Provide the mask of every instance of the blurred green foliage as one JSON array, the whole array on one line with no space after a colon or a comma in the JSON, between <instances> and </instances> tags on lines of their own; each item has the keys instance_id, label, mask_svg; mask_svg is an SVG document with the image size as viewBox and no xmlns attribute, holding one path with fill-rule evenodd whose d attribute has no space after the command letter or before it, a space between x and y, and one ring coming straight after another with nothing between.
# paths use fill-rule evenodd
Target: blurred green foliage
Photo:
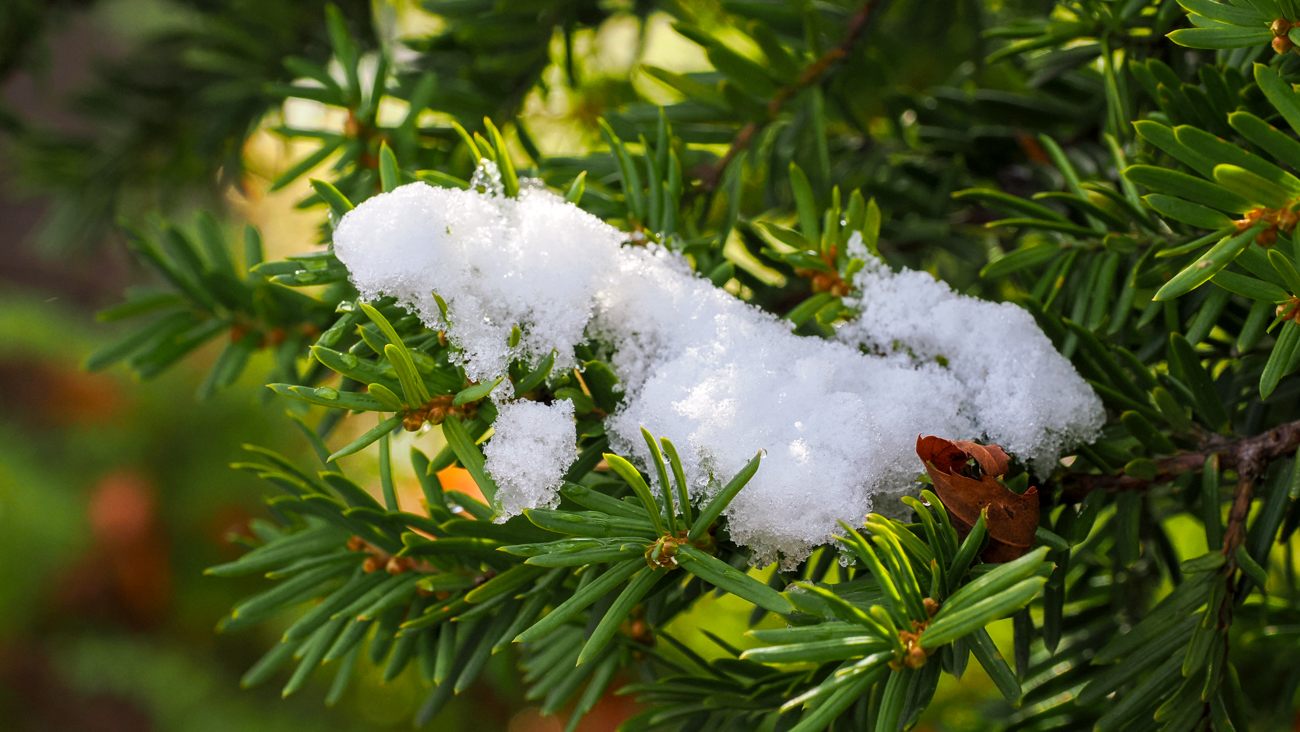
<instances>
[{"instance_id":1,"label":"blurred green foliage","mask_svg":"<svg viewBox=\"0 0 1300 732\"><path fill-rule=\"evenodd\" d=\"M193 394L213 353L146 385L123 376L85 374L80 364L107 336L81 313L15 286L0 299L0 435L6 446L0 464L0 551L5 557L0 586L0 717L8 730L44 730L58 725L87 730L291 730L307 724L324 730L405 729L419 701L414 683L382 684L379 678L360 678L357 689L332 710L305 696L286 703L273 690L241 691L237 680L278 631L273 626L256 635L213 635L216 617L257 583L220 582L204 576L204 569L237 556L229 538L243 533L263 494L259 483L227 469L246 439L296 452L304 446L265 413L250 384L206 401L203 410L175 394ZM496 672L494 689L448 708L448 724L471 717L502 730L520 705L511 675ZM469 711L499 694L510 702L490 702L491 713Z\"/></svg>"}]
</instances>

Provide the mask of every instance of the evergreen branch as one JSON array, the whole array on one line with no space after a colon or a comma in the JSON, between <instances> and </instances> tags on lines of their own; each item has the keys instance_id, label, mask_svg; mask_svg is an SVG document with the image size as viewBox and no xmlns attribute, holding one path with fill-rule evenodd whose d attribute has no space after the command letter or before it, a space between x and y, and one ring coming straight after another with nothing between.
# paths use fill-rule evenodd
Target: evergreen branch
<instances>
[{"instance_id":1,"label":"evergreen branch","mask_svg":"<svg viewBox=\"0 0 1300 732\"><path fill-rule=\"evenodd\" d=\"M942 673L960 678L972 655L1015 709L1000 723L1009 727L1229 729L1290 719L1299 678L1281 644L1300 635L1295 593L1295 562L1269 559L1295 535L1300 469L1275 484L1300 443L1300 414L1281 395L1300 366L1300 328L1293 321L1300 284L1300 118L1294 63L1248 66L1252 57L1167 56L1133 34L1156 38L1183 17L1178 4L1062 3L1048 16L966 3L936 24L931 4L857 0L811 11L780 3L726 3L727 27L679 3L677 30L707 51L714 72L682 74L646 67L683 98L660 112L637 89L580 83L572 72L573 120L593 143L571 156L542 156L530 136L527 109L510 130L530 162L521 166L490 119L471 132L454 121L514 113L552 65L551 38L562 27L571 69L599 63L600 35L575 57L573 37L609 17L558 1L484 12L490 1L438 9L440 29L406 40L402 65L334 8L300 57L252 53L259 63L199 76L197 101L242 97L222 79L237 80L258 109L298 98L335 110L340 124L273 129L311 149L269 183L274 189L311 174L324 249L267 263L254 232L236 257L213 219L188 234L163 226L135 247L169 289L137 293L105 318L149 316L153 322L91 360L98 367L121 359L149 377L216 336L231 337L203 392L231 384L258 350L274 351L273 392L287 397L322 464L309 470L261 447L239 465L284 492L268 501L273 520L251 523L256 548L212 575L263 574L274 583L237 605L220 627L232 631L297 613L282 638L245 677L251 686L289 665L285 694L338 667L327 703L342 695L360 655L390 681L407 672L429 689L416 721L424 724L480 677L494 654L515 646L527 696L545 714L572 707L571 727L625 674L647 709L626 727L909 729L930 703ZM893 266L940 275L979 264L994 235L1003 254L978 270L985 286L1027 305L1025 333L1046 334L1077 372L1077 391L1046 389L983 434L1084 435L1106 425L1079 465L1054 478L1065 505L1041 519L1004 500L967 514L942 491L908 499L912 524L854 510L837 544L790 556L765 579L748 568L784 548L750 544L756 503L804 551L800 505L769 501L776 487L807 498L798 476L813 470L827 489L812 499L839 512L843 486L865 478L834 460L794 461L774 450L755 489L756 458L725 485L708 459L746 443L771 444L766 410L740 411L725 435L698 437L645 395L642 373L672 371L702 415L719 402L761 408L772 391L807 382L806 372L764 368L768 353L793 361L812 343L833 375L842 363L816 336L942 368L942 380L896 381L900 401L870 399L882 437L913 404L927 410L989 363L1040 363L1001 351L1018 341L1003 318L924 276L903 286ZM684 273L625 258L628 241L657 244L734 299L787 320L800 344L743 343L754 319L711 304L702 285L689 308L661 308ZM690 613L714 593L789 622L749 632L760 645L742 652ZM410 453L423 502L403 512L394 478L392 434L433 424L446 440L436 454ZM1179 0L1221 27L1175 37L1220 44L1262 34L1258 12L1208 0ZM686 166L705 195L750 176L770 182L717 206L682 194ZM807 431L812 456L862 451L831 424ZM713 662L664 632L682 617L728 656ZM342 457L375 444L380 462L374 486L352 481ZM618 295L619 313L599 304L598 329L575 328L594 284ZM986 47L978 38L1007 39L998 69L948 54ZM627 430L618 413L692 439L684 447ZM1013 617L1014 671L984 626ZM882 106L847 105L866 79L892 89ZM952 477L996 484L1003 476L962 459ZM842 396L804 390L811 411L838 414ZM878 317L875 305L929 305L916 319ZM565 201L520 195L524 177L568 194ZM591 247L560 248L565 221L591 234ZM1030 472L1017 469L996 487L1000 497L1028 488ZM868 24L885 9L904 35L879 28L863 50ZM1044 420L1067 411L1085 428L1057 432ZM1200 527L1209 551L1187 558L1185 537ZM1258 414L1269 421L1234 434L1232 414ZM645 276L589 279L624 262ZM610 113L598 147L589 104ZM1258 672L1260 650L1279 659L1280 673ZM1077 89L1104 89L1093 104L1067 100ZM1227 334L1235 341L1208 365L1202 357ZM1015 545L1029 553L1002 563L992 550ZM736 52L736 33L750 36L756 57ZM409 110L402 120L378 113L392 101ZM491 230L498 253L465 233ZM1237 667L1253 671L1250 693L1240 688ZM695 359L704 342L726 358ZM1007 383L1045 384L1016 370ZM1174 482L1154 503L1141 492ZM1029 536L1011 542L1012 517ZM997 339L969 336L992 323ZM365 420L345 438L336 427Z\"/></svg>"},{"instance_id":2,"label":"evergreen branch","mask_svg":"<svg viewBox=\"0 0 1300 732\"><path fill-rule=\"evenodd\" d=\"M1249 510L1257 477L1268 462L1266 456L1265 447L1278 446L1282 443L1274 442L1270 445L1263 444L1258 440L1244 441L1246 444L1236 456L1236 467L1239 475L1224 537L1222 549L1227 565L1231 571L1236 565L1235 553L1245 539L1246 520ZM1294 428L1290 431L1291 442L1290 448L1272 457L1279 457L1287 451L1293 451L1300 442L1300 429L1294 421L1257 437L1264 437L1288 427Z\"/></svg>"},{"instance_id":3,"label":"evergreen branch","mask_svg":"<svg viewBox=\"0 0 1300 732\"><path fill-rule=\"evenodd\" d=\"M1069 474L1063 480L1064 498L1069 501L1076 501L1097 490L1112 492L1141 491L1170 481L1180 475L1200 471L1210 456L1219 454L1222 468L1236 470L1252 484L1259 469L1277 459L1293 454L1300 445L1300 419L1279 425L1262 433L1236 440L1210 439L1200 450L1186 451L1154 461L1157 469L1153 477L1139 477L1127 474L1109 475L1085 474ZM1237 501L1246 493L1245 507L1249 507L1251 488L1244 489L1239 482L1229 525L1229 535L1233 528L1232 519L1237 518L1237 532L1241 533L1246 512L1243 507L1238 517ZM1225 538L1225 553L1229 549Z\"/></svg>"},{"instance_id":4,"label":"evergreen branch","mask_svg":"<svg viewBox=\"0 0 1300 732\"><path fill-rule=\"evenodd\" d=\"M747 122L736 135L726 153L714 163L700 171L700 188L707 192L716 188L724 172L735 158L752 144L756 136L781 113L787 103L801 92L823 82L836 64L849 56L863 38L869 20L878 3L874 0L867 0L848 21L848 28L841 42L823 54L803 69L796 81L777 90L767 105L764 120Z\"/></svg>"},{"instance_id":5,"label":"evergreen branch","mask_svg":"<svg viewBox=\"0 0 1300 732\"><path fill-rule=\"evenodd\" d=\"M1218 635L1221 640L1219 668L1229 657L1231 640L1229 632L1233 623L1235 605L1238 599L1239 551L1246 537L1246 521L1254 494L1257 478L1267 464L1263 454L1264 445L1256 441L1245 446L1237 457L1238 480L1235 489L1221 551L1224 558L1224 566L1220 571L1225 586L1219 597L1216 613ZM1202 708L1202 718L1208 720L1213 713L1210 703L1205 703Z\"/></svg>"}]
</instances>

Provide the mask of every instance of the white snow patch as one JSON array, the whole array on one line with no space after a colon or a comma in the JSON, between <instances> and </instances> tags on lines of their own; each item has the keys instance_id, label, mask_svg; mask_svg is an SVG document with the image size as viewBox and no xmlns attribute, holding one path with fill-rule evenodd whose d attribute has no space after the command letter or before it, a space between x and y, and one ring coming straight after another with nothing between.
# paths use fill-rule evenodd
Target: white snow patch
<instances>
[{"instance_id":1,"label":"white snow patch","mask_svg":"<svg viewBox=\"0 0 1300 732\"><path fill-rule=\"evenodd\" d=\"M528 508L556 506L564 474L578 456L574 419L574 404L570 401L558 401L549 405L526 400L498 403L498 416L493 424L495 432L485 447L486 468L498 485L496 497L503 517L517 514Z\"/></svg>"},{"instance_id":2,"label":"white snow patch","mask_svg":"<svg viewBox=\"0 0 1300 732\"><path fill-rule=\"evenodd\" d=\"M831 538L840 519L857 524L869 510L894 510L895 497L911 491L920 466L913 449L918 434L994 441L1045 471L1064 449L1093 438L1103 420L1101 402L1021 308L960 296L924 272L893 272L855 240L849 246L868 265L853 279L859 294L849 301L863 316L839 329L837 341L796 336L786 322L747 304L693 274L682 258L656 246L623 247L624 234L548 192L531 189L512 199L415 183L368 200L344 217L335 234L335 250L364 298L392 295L458 344L470 378L483 381L504 374L511 359L557 353L557 369L574 365L574 346L591 338L613 346L612 365L625 386L623 406L605 423L616 451L648 460L640 427L676 442L697 500L709 498L760 449L766 452L761 469L726 512L732 538L754 550L756 560L797 561ZM503 404L486 452L504 514L553 503L560 476L575 458L572 408L515 402ZM450 323L442 322L432 292L446 299ZM506 343L515 324L524 334L513 350Z\"/></svg>"},{"instance_id":3,"label":"white snow patch","mask_svg":"<svg viewBox=\"0 0 1300 732\"><path fill-rule=\"evenodd\" d=\"M963 395L961 407L982 433L1044 474L1050 471L1061 453L1094 437L1104 420L1100 400L1083 382L1072 365L1058 354L1028 311L1009 303L996 303L958 294L926 272L907 270L893 273L885 263L869 254L857 235L849 240L848 253L868 263L853 279L856 296L846 298L846 304L862 313L858 320L839 327L838 339L880 351L907 354L915 364L946 360L946 372L959 381Z\"/></svg>"},{"instance_id":4,"label":"white snow patch","mask_svg":"<svg viewBox=\"0 0 1300 732\"><path fill-rule=\"evenodd\" d=\"M368 200L343 217L335 233L335 253L348 269L363 298L372 299L388 294L414 311L432 328L445 328L462 349L463 365L472 380L489 381L504 373L512 359L541 358L557 350L556 369L573 366L573 344L583 340L584 327L591 318L595 294L618 254L616 233L598 219L542 191L527 191L517 200L414 183ZM434 293L446 301L450 323L443 323ZM524 336L513 350L508 344L513 327L522 329Z\"/></svg>"}]
</instances>

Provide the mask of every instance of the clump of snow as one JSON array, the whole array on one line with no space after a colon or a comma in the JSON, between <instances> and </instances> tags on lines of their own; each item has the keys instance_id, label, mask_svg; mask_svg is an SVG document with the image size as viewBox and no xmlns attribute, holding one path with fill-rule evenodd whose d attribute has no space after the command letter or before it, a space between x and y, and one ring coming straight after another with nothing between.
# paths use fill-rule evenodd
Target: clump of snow
<instances>
[{"instance_id":1,"label":"clump of snow","mask_svg":"<svg viewBox=\"0 0 1300 732\"><path fill-rule=\"evenodd\" d=\"M430 327L444 328L462 350L460 356L470 379L488 382L504 372L513 358L541 358L556 350L556 369L573 366L573 344L581 341L603 273L612 268L617 252L617 237L605 223L575 207L559 205L550 193L537 190L525 191L518 200L415 183L371 199L343 217L335 232L335 254L346 266L364 299L390 295L419 315ZM509 346L511 332L517 325L525 335L513 349ZM445 299L449 322L443 322L434 294Z\"/></svg>"},{"instance_id":2,"label":"clump of snow","mask_svg":"<svg viewBox=\"0 0 1300 732\"><path fill-rule=\"evenodd\" d=\"M868 252L857 234L849 240L848 253L867 263L852 279L856 294L845 301L862 315L838 330L838 339L877 351L908 354L914 364L946 362L946 372L959 381L964 397L960 406L984 434L1043 473L1048 471L1062 452L1094 437L1103 420L1101 403L1095 393L1082 382L1072 365L1058 354L1028 311L1012 304L985 301L953 292L949 286L927 273L908 270L896 272Z\"/></svg>"},{"instance_id":3,"label":"clump of snow","mask_svg":"<svg viewBox=\"0 0 1300 732\"><path fill-rule=\"evenodd\" d=\"M563 482L563 476L578 456L574 419L574 404L570 401L556 401L550 405L526 400L500 403L494 425L495 433L485 446L486 468L497 484L496 500L503 516L515 515L528 508L553 507L558 501L558 491Z\"/></svg>"},{"instance_id":4,"label":"clump of snow","mask_svg":"<svg viewBox=\"0 0 1300 732\"><path fill-rule=\"evenodd\" d=\"M855 276L857 320L840 328L836 341L794 335L786 322L747 304L693 274L682 258L656 246L623 247L624 234L546 191L525 191L518 199L412 184L366 201L344 217L335 234L335 251L364 297L394 296L457 343L470 376L481 381L504 373L510 359L556 353L559 366L573 365L573 347L591 338L608 345L625 391L623 405L605 424L616 451L648 460L640 427L677 444L696 500L706 500L761 449L766 454L759 472L726 511L731 537L754 550L757 560L797 561L835 534L837 519L857 523L869 510L894 510L897 496L914 490L919 466L913 447L918 434L993 441L1044 469L1064 450L1093 437L1103 420L1100 401L1022 309L958 295L924 272L893 272L855 240L851 250L868 264ZM507 401L487 447L488 469L498 481L503 514L553 503L559 478L575 457L572 409ZM446 298L450 323L443 323L431 293ZM515 324L524 334L514 349L506 343Z\"/></svg>"}]
</instances>

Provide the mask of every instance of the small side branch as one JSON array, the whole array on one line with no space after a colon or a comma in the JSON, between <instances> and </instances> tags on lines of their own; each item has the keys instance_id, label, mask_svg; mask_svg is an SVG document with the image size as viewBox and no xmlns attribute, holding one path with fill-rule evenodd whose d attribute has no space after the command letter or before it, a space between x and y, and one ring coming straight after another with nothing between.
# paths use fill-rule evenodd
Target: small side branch
<instances>
[{"instance_id":1,"label":"small side branch","mask_svg":"<svg viewBox=\"0 0 1300 732\"><path fill-rule=\"evenodd\" d=\"M1246 530L1246 520L1253 496L1256 480L1261 468L1261 461L1253 460L1238 466L1239 477L1234 492L1234 498L1230 511L1224 537L1222 551L1229 567L1236 567L1236 550L1244 541Z\"/></svg>"},{"instance_id":2,"label":"small side branch","mask_svg":"<svg viewBox=\"0 0 1300 732\"><path fill-rule=\"evenodd\" d=\"M705 191L711 191L715 189L726 169L737 156L751 145L760 131L778 117L786 104L800 92L821 83L837 63L849 56L863 37L873 10L878 3L874 0L867 0L849 20L848 28L841 42L804 68L796 81L779 89L768 102L764 118L760 121L752 121L744 125L736 135L723 157L700 172L700 188Z\"/></svg>"},{"instance_id":3,"label":"small side branch","mask_svg":"<svg viewBox=\"0 0 1300 732\"><path fill-rule=\"evenodd\" d=\"M1226 665L1230 650L1230 634L1238 592L1239 566L1237 554L1246 537L1246 522L1258 477L1267 464L1260 452L1261 442L1248 444L1238 456L1237 470L1238 478L1223 540L1222 551L1225 561L1221 574L1225 586L1216 610L1216 623L1221 642L1219 667ZM1210 713L1208 706L1203 711L1203 717Z\"/></svg>"},{"instance_id":4,"label":"small side branch","mask_svg":"<svg viewBox=\"0 0 1300 732\"><path fill-rule=\"evenodd\" d=\"M1277 426L1260 434L1235 440L1216 438L1207 441L1200 450L1185 452L1156 460L1156 474L1150 478L1142 478L1126 475L1069 474L1063 478L1064 498L1070 501L1080 500L1091 492L1099 490L1114 492L1146 490L1156 485L1166 483L1183 474L1200 471L1209 457L1218 453L1222 468L1236 470L1240 476L1250 474L1251 493L1255 475L1274 460L1293 454L1300 445L1300 419ZM1250 503L1250 496L1246 495L1240 519L1243 522ZM1237 494L1239 499L1243 490L1239 483ZM1234 500L1234 517L1238 506ZM1233 527L1230 516L1229 531Z\"/></svg>"}]
</instances>

